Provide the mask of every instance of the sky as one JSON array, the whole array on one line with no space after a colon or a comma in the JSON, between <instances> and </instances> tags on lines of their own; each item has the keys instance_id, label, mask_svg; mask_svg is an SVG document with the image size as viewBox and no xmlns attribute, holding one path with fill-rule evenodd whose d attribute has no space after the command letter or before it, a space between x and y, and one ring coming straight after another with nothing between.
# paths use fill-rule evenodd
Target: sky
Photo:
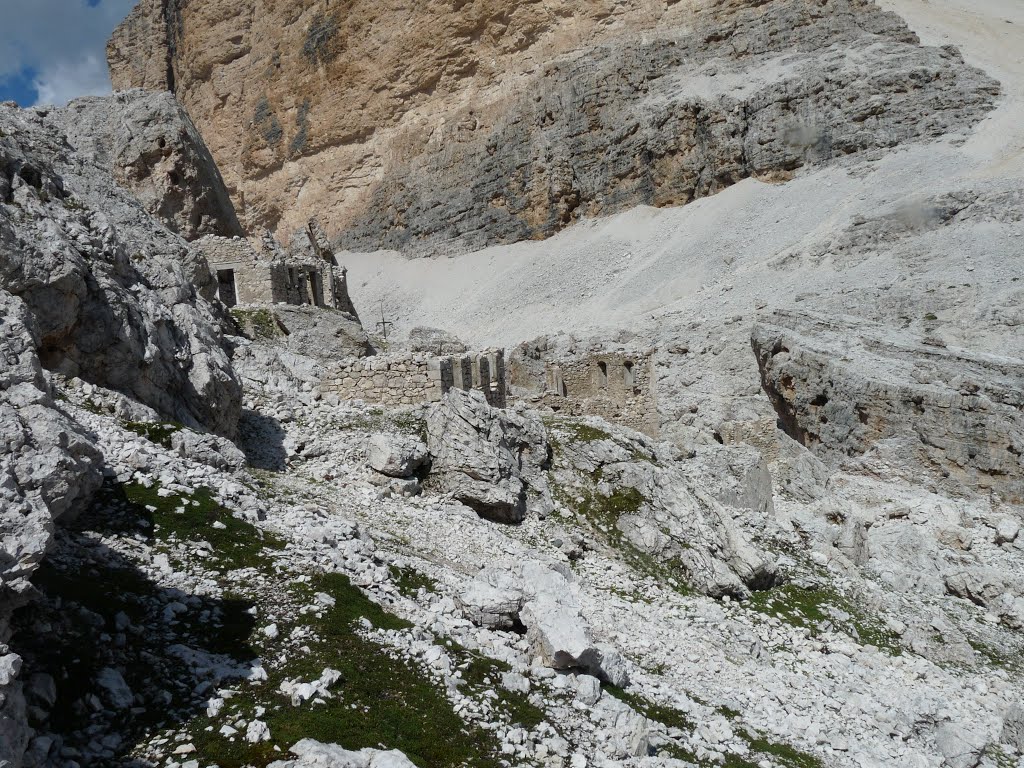
<instances>
[{"instance_id":1,"label":"sky","mask_svg":"<svg viewBox=\"0 0 1024 768\"><path fill-rule=\"evenodd\" d=\"M24 107L47 104L63 105L77 96L106 94L111 90L105 57L105 44L111 32L138 0L0 0L0 101L14 100Z\"/></svg>"}]
</instances>

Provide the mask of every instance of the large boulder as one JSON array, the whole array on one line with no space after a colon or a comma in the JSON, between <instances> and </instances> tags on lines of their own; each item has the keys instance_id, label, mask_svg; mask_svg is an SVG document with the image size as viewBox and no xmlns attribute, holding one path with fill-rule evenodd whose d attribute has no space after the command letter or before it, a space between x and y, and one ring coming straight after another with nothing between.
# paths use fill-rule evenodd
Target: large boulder
<instances>
[{"instance_id":1,"label":"large boulder","mask_svg":"<svg viewBox=\"0 0 1024 768\"><path fill-rule=\"evenodd\" d=\"M465 588L457 601L468 619L479 625L492 628L509 629L521 624L525 629L534 654L551 668L583 670L602 680L618 686L628 684L628 675L623 657L613 648L593 642L589 625L582 615L569 572L535 561L495 564L484 569Z\"/></svg>"},{"instance_id":2,"label":"large boulder","mask_svg":"<svg viewBox=\"0 0 1024 768\"><path fill-rule=\"evenodd\" d=\"M482 392L453 390L428 410L426 421L429 452L432 460L432 477L436 487L477 512L482 517L503 523L519 523L526 517L530 497L546 497L547 491L542 469L549 462L549 449L543 424L536 417L519 412L496 409L490 406Z\"/></svg>"},{"instance_id":3,"label":"large boulder","mask_svg":"<svg viewBox=\"0 0 1024 768\"><path fill-rule=\"evenodd\" d=\"M402 752L395 750L387 751L367 748L357 751L351 751L334 744L324 744L311 739L302 739L289 750L297 756L297 760L271 762L270 768L417 768Z\"/></svg>"},{"instance_id":4,"label":"large boulder","mask_svg":"<svg viewBox=\"0 0 1024 768\"><path fill-rule=\"evenodd\" d=\"M134 90L105 97L88 97L75 100L64 109L52 112L50 118L63 129L69 142L80 154L96 161L122 186L129 190L152 216L157 218L169 229L189 241L211 234L226 236L242 235L242 231L222 178L204 142L185 111L171 93Z\"/></svg>"},{"instance_id":5,"label":"large boulder","mask_svg":"<svg viewBox=\"0 0 1024 768\"><path fill-rule=\"evenodd\" d=\"M370 439L367 451L367 463L374 470L389 477L398 478L411 478L422 468L429 458L427 446L417 439L409 436L390 434L375 434Z\"/></svg>"}]
</instances>

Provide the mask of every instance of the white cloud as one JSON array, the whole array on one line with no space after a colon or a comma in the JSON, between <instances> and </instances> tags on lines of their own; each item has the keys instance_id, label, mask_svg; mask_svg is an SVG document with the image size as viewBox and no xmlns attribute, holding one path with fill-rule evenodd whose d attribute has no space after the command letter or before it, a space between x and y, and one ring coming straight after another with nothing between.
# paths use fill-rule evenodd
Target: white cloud
<instances>
[{"instance_id":1,"label":"white cloud","mask_svg":"<svg viewBox=\"0 0 1024 768\"><path fill-rule=\"evenodd\" d=\"M38 104L48 104L63 105L74 98L85 95L100 95L109 93L111 89L106 61L98 59L95 55L89 54L76 64L60 62L38 74L33 84L38 92Z\"/></svg>"},{"instance_id":2,"label":"white cloud","mask_svg":"<svg viewBox=\"0 0 1024 768\"><path fill-rule=\"evenodd\" d=\"M105 57L105 43L114 28L127 14L138 0L101 0L93 7L85 0L0 0L0 79L17 75L29 69L35 73L34 84L39 93L38 104L63 104L76 96L109 93L110 86Z\"/></svg>"}]
</instances>

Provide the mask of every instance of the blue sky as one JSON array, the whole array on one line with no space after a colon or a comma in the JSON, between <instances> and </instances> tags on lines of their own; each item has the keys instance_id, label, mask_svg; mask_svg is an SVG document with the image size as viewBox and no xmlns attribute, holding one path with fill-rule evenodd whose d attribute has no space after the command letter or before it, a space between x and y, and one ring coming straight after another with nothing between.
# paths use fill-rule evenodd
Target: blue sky
<instances>
[{"instance_id":1,"label":"blue sky","mask_svg":"<svg viewBox=\"0 0 1024 768\"><path fill-rule=\"evenodd\" d=\"M137 0L0 0L0 101L13 100L24 106L39 104L63 104L77 96L108 93L110 86L105 59L105 42L114 28L136 4Z\"/></svg>"}]
</instances>

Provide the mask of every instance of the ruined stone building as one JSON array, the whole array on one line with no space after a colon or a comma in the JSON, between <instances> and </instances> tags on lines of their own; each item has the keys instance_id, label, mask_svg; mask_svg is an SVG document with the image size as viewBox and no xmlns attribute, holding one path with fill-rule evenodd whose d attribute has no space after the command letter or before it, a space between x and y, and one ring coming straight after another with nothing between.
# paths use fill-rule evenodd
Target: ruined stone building
<instances>
[{"instance_id":1,"label":"ruined stone building","mask_svg":"<svg viewBox=\"0 0 1024 768\"><path fill-rule=\"evenodd\" d=\"M507 384L504 349L491 349L483 352L440 356L419 352L395 355L383 355L345 361L325 376L321 388L324 394L332 394L343 400L361 400L368 403L387 405L413 405L439 401L445 394L453 389L482 391L491 407L505 408L507 404Z\"/></svg>"},{"instance_id":2,"label":"ruined stone building","mask_svg":"<svg viewBox=\"0 0 1024 768\"><path fill-rule=\"evenodd\" d=\"M206 258L217 284L217 296L228 308L240 304L277 304L308 305L337 309L358 317L348 293L346 270L340 266L318 224L312 220L308 226L293 237L286 251L267 233L257 247L244 238L203 237L195 243Z\"/></svg>"},{"instance_id":3,"label":"ruined stone building","mask_svg":"<svg viewBox=\"0 0 1024 768\"><path fill-rule=\"evenodd\" d=\"M509 381L512 395L536 405L550 407L554 412L574 416L595 415L654 436L658 435L659 425L651 351L636 350L592 350L585 352L559 350L545 338L521 345L514 350L509 363Z\"/></svg>"}]
</instances>

